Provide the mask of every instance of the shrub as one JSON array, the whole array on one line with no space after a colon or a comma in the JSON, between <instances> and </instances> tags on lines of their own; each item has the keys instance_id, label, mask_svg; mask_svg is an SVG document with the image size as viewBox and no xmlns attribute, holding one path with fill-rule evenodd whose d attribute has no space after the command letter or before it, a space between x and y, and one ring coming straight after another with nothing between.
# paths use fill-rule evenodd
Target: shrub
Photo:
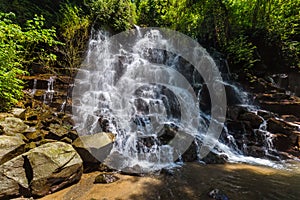
<instances>
[{"instance_id":1,"label":"shrub","mask_svg":"<svg viewBox=\"0 0 300 200\"><path fill-rule=\"evenodd\" d=\"M226 52L228 57L229 64L234 67L240 68L247 69L251 68L258 60L255 57L254 52L256 48L253 44L247 41L247 37L240 35L239 37L235 37L234 39L229 42L226 48Z\"/></svg>"},{"instance_id":2,"label":"shrub","mask_svg":"<svg viewBox=\"0 0 300 200\"><path fill-rule=\"evenodd\" d=\"M18 77L25 74L27 67L35 63L43 64L48 63L56 59L55 55L50 53L47 50L51 45L61 44L55 40L55 29L42 29L44 18L36 16L33 20L28 20L24 29L18 25L13 23L12 19L16 16L12 13L0 13L0 112L8 109L18 101L22 96L22 85L23 83Z\"/></svg>"},{"instance_id":3,"label":"shrub","mask_svg":"<svg viewBox=\"0 0 300 200\"><path fill-rule=\"evenodd\" d=\"M65 45L60 48L62 56L60 59L60 65L64 66L70 69L76 68L80 65L82 61L83 55L86 49L88 38L89 40L89 32L91 24L90 16L84 14L81 8L80 8L75 5L69 4L65 4L61 6L60 13L60 19L58 24L61 38Z\"/></svg>"},{"instance_id":4,"label":"shrub","mask_svg":"<svg viewBox=\"0 0 300 200\"><path fill-rule=\"evenodd\" d=\"M92 16L96 19L99 24L103 26L107 26L111 28L112 30L116 32L120 32L131 28L136 21L135 6L134 2L133 4L130 0L88 0L87 4L91 11Z\"/></svg>"}]
</instances>

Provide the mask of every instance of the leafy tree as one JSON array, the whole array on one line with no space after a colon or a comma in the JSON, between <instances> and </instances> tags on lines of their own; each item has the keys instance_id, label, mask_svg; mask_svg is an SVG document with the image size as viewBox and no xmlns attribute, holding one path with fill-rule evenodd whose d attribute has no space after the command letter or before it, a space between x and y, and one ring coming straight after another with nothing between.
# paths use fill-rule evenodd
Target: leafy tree
<instances>
[{"instance_id":1,"label":"leafy tree","mask_svg":"<svg viewBox=\"0 0 300 200\"><path fill-rule=\"evenodd\" d=\"M91 23L90 17L87 15L85 15L82 9L75 5L69 3L61 6L60 13L59 21L59 25L60 37L63 41L65 45L60 47L60 52L62 56L59 61L60 65L67 67L71 70L75 68L79 67L82 61L83 55L86 49L88 38L89 40L89 34Z\"/></svg>"},{"instance_id":2,"label":"leafy tree","mask_svg":"<svg viewBox=\"0 0 300 200\"><path fill-rule=\"evenodd\" d=\"M90 10L92 17L102 26L107 26L113 30L115 32L120 32L131 28L136 21L135 6L134 2L133 4L130 0L87 0L86 3Z\"/></svg>"},{"instance_id":3,"label":"leafy tree","mask_svg":"<svg viewBox=\"0 0 300 200\"><path fill-rule=\"evenodd\" d=\"M22 82L18 77L27 73L26 70L29 66L35 63L45 64L55 60L56 59L55 55L46 50L51 46L61 44L55 40L55 30L51 29L42 29L44 18L36 16L33 20L28 20L25 28L22 28L18 25L13 23L12 19L16 16L12 13L0 13L0 85L0 109L1 111L9 109L13 105L22 97Z\"/></svg>"}]
</instances>

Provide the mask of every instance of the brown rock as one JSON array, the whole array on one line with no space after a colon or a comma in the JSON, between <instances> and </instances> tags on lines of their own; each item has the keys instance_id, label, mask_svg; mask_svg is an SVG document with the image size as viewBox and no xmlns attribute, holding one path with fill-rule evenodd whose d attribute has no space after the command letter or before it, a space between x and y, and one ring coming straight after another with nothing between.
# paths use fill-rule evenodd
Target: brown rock
<instances>
[{"instance_id":1,"label":"brown rock","mask_svg":"<svg viewBox=\"0 0 300 200\"><path fill-rule=\"evenodd\" d=\"M115 182L119 180L119 178L118 177L113 175L113 174L104 173L104 174L102 173L95 177L95 179L94 183L99 183L106 184Z\"/></svg>"},{"instance_id":2,"label":"brown rock","mask_svg":"<svg viewBox=\"0 0 300 200\"><path fill-rule=\"evenodd\" d=\"M263 123L264 119L255 113L251 112L247 112L245 113L240 115L239 120L248 121L249 121L251 125L254 129L258 129L262 123Z\"/></svg>"},{"instance_id":3,"label":"brown rock","mask_svg":"<svg viewBox=\"0 0 300 200\"><path fill-rule=\"evenodd\" d=\"M274 118L270 118L267 122L267 130L272 133L280 133L288 135L291 135L293 131L297 130L296 129L296 127L291 125L284 121L279 120Z\"/></svg>"}]
</instances>

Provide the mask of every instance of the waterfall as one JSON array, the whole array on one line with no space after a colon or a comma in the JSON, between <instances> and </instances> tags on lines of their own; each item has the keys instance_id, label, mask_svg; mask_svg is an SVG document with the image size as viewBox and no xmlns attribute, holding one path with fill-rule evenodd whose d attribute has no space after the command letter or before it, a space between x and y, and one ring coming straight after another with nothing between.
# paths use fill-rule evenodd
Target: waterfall
<instances>
[{"instance_id":1,"label":"waterfall","mask_svg":"<svg viewBox=\"0 0 300 200\"><path fill-rule=\"evenodd\" d=\"M43 96L43 103L47 104L51 104L53 99L54 93L55 92L54 89L54 81L55 81L54 77L51 76L48 80L47 89L45 92L45 94Z\"/></svg>"},{"instance_id":2,"label":"waterfall","mask_svg":"<svg viewBox=\"0 0 300 200\"><path fill-rule=\"evenodd\" d=\"M206 133L210 128L210 124L222 124L222 120L212 116L212 111L206 111L213 108L208 104L197 105L203 100L203 93L205 86L205 79L208 80L212 77L204 77L196 71L193 65L172 51L173 47L160 31L154 29L143 32L137 27L138 34L134 39L133 45L129 47L115 44L110 38L106 31L95 32L89 42L89 46L83 67L79 71L75 80L73 92L73 113L77 131L81 135L95 134L102 131L114 133L115 137L113 148L104 163L116 169L125 170L129 168L134 168L140 172L152 171L173 165L175 160L180 160L182 155L193 140L198 147L196 152L201 153L201 144L205 141ZM243 150L238 148L234 136L224 127L223 132L231 145L216 140L215 135L209 138L216 146L213 151L218 154L226 154L231 162L249 162L274 166L272 161L247 156ZM232 89L236 95L237 101L243 106L255 112L255 108L249 105L247 94L234 85L220 80L212 80L216 83L219 82ZM202 62L208 66L215 64L204 49L199 48L190 54L202 55ZM272 148L271 140L267 140L266 149ZM165 50L155 48L156 43L163 45ZM258 129L266 132L264 124ZM214 89L218 91L218 86Z\"/></svg>"}]
</instances>

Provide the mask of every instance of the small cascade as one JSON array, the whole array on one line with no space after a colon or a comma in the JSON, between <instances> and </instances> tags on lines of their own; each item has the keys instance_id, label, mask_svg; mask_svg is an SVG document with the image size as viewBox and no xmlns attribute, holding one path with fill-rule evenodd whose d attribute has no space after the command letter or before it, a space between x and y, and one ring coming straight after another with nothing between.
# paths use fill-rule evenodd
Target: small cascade
<instances>
[{"instance_id":1,"label":"small cascade","mask_svg":"<svg viewBox=\"0 0 300 200\"><path fill-rule=\"evenodd\" d=\"M63 101L62 106L61 104L60 112L64 112L66 105L66 101L67 100Z\"/></svg>"},{"instance_id":2,"label":"small cascade","mask_svg":"<svg viewBox=\"0 0 300 200\"><path fill-rule=\"evenodd\" d=\"M34 79L33 86L33 87L30 94L31 95L33 96L36 92L37 88L37 79Z\"/></svg>"},{"instance_id":3,"label":"small cascade","mask_svg":"<svg viewBox=\"0 0 300 200\"><path fill-rule=\"evenodd\" d=\"M55 92L54 89L54 81L55 81L54 77L51 76L48 80L48 85L47 89L44 94L43 97L43 103L47 104L51 104L53 99L54 93Z\"/></svg>"},{"instance_id":4,"label":"small cascade","mask_svg":"<svg viewBox=\"0 0 300 200\"><path fill-rule=\"evenodd\" d=\"M82 135L96 134L102 131L115 134L115 140L112 150L104 162L115 169L127 170L129 168L139 168L141 172L146 172L156 170L173 165L175 160L181 161L184 151L175 149L172 145L174 138L179 137L181 142L193 142L199 159L201 146L212 117L210 111L211 107L206 86L200 74L196 72L193 66L178 55L155 48L155 42L163 45L168 49L172 50L172 46L158 30L152 30L144 33L137 27L138 36L130 51L123 46L117 46L109 39L107 31L95 32L90 40L86 58L82 69L80 69L75 80L72 98L74 119L78 133ZM226 90L229 108L231 113L219 141L213 141L217 144L212 151L216 154L225 154L230 162L243 162L273 166L277 166L277 163L267 159L274 156L276 161L276 151L273 146L271 133L267 131L267 125L266 120L257 114L259 109L253 105L247 93L243 91L236 85L227 80L222 82ZM49 82L49 102L53 93L53 78ZM252 132L244 121L249 121L255 128ZM212 60L204 49L200 51L208 60ZM195 96L191 95L185 88L190 88L194 90ZM200 109L195 109L194 100L200 103ZM261 147L265 150L257 153L255 147ZM175 72L181 73L181 79ZM64 101L60 110L66 105ZM164 84L156 84L162 80ZM163 73L162 68L166 69Z\"/></svg>"}]
</instances>

